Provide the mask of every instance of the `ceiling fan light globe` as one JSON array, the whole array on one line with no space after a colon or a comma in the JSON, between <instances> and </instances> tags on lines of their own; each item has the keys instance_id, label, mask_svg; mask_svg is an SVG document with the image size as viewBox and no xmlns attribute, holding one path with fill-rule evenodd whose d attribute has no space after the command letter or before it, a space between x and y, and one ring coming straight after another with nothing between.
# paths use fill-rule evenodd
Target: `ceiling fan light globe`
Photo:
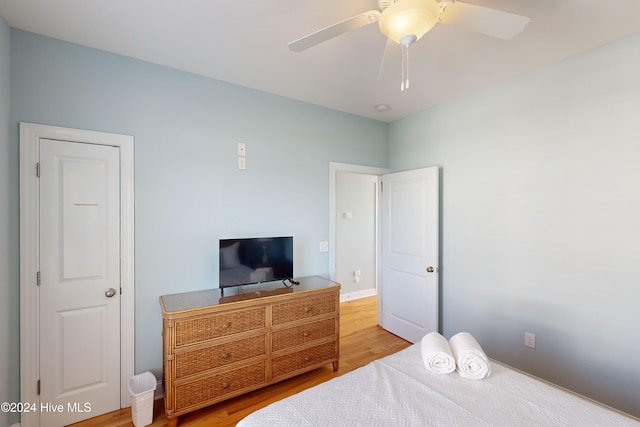
<instances>
[{"instance_id":1,"label":"ceiling fan light globe","mask_svg":"<svg viewBox=\"0 0 640 427\"><path fill-rule=\"evenodd\" d=\"M406 36L414 35L417 41L427 32L433 28L438 21L440 11L440 7L437 0L398 0L383 11L380 16L378 22L380 31L388 38L401 45L401 39Z\"/></svg>"}]
</instances>

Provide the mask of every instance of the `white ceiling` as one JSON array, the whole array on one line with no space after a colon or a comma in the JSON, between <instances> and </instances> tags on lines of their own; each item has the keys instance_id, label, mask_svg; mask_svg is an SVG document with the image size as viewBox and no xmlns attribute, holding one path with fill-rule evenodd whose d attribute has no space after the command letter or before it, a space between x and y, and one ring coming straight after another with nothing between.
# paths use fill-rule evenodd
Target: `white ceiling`
<instances>
[{"instance_id":1,"label":"white ceiling","mask_svg":"<svg viewBox=\"0 0 640 427\"><path fill-rule=\"evenodd\" d=\"M531 19L523 33L508 41L499 40L440 23L410 48L411 88L400 92L400 65L399 48L388 49L381 74L380 69L386 42L375 24L361 28L299 53L291 52L287 46L288 42L364 11L378 8L376 0L233 0L224 2L217 0L0 0L0 14L11 27L167 66L302 101L382 121L392 121L532 70L640 31L640 0L470 0L466 2L527 16ZM391 111L379 114L373 107L380 103L389 104Z\"/></svg>"}]
</instances>

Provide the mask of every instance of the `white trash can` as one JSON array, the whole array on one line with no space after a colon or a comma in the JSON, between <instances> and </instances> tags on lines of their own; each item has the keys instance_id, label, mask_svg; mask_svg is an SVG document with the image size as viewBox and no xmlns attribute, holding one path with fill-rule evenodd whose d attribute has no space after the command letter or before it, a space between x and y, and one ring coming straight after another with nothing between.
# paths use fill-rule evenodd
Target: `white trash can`
<instances>
[{"instance_id":1,"label":"white trash can","mask_svg":"<svg viewBox=\"0 0 640 427\"><path fill-rule=\"evenodd\" d=\"M129 379L128 387L131 397L131 406L132 420L135 427L140 427L152 424L153 420L153 414L154 394L157 383L156 377L148 371L141 374L135 375Z\"/></svg>"}]
</instances>

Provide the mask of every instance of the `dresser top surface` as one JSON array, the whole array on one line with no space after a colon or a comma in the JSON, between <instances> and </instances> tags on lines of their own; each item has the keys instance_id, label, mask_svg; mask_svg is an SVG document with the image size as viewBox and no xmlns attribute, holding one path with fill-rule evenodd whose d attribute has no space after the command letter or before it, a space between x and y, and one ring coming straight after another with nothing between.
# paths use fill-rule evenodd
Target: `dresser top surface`
<instances>
[{"instance_id":1,"label":"dresser top surface","mask_svg":"<svg viewBox=\"0 0 640 427\"><path fill-rule=\"evenodd\" d=\"M160 296L161 309L165 313L174 313L214 306L219 306L233 302L253 300L273 296L291 294L320 289L334 287L341 287L338 283L324 277L318 276L310 276L297 279L300 284L287 287L281 282L272 282L255 284L221 289L217 288L199 291L190 292L167 295Z\"/></svg>"}]
</instances>

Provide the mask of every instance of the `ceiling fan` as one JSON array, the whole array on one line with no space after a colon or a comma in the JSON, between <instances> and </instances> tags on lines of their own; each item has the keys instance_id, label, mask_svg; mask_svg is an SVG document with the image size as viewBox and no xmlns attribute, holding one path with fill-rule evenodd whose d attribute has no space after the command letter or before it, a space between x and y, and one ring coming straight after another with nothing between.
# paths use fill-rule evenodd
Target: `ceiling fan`
<instances>
[{"instance_id":1,"label":"ceiling fan","mask_svg":"<svg viewBox=\"0 0 640 427\"><path fill-rule=\"evenodd\" d=\"M529 21L528 17L454 0L378 0L379 10L370 10L319 30L289 43L290 50L299 52L345 33L376 22L382 34L390 40L402 46L403 50L401 91L408 88L408 48L438 23L454 25L476 32L501 39L508 40L521 32Z\"/></svg>"}]
</instances>

